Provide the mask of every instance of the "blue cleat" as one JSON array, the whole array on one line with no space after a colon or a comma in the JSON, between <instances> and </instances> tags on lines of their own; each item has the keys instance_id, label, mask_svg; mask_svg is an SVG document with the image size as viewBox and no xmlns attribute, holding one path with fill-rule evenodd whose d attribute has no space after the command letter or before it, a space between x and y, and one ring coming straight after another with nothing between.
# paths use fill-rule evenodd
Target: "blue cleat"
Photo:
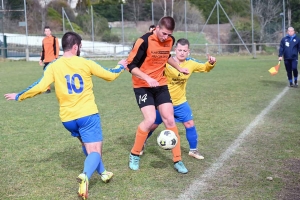
<instances>
[{"instance_id":1,"label":"blue cleat","mask_svg":"<svg viewBox=\"0 0 300 200\"><path fill-rule=\"evenodd\" d=\"M174 164L174 168L180 173L184 174L188 173L188 171L184 165L182 161L180 161Z\"/></svg>"},{"instance_id":2,"label":"blue cleat","mask_svg":"<svg viewBox=\"0 0 300 200\"><path fill-rule=\"evenodd\" d=\"M130 154L129 159L129 168L133 170L138 170L139 168L139 163L140 157L135 155Z\"/></svg>"}]
</instances>

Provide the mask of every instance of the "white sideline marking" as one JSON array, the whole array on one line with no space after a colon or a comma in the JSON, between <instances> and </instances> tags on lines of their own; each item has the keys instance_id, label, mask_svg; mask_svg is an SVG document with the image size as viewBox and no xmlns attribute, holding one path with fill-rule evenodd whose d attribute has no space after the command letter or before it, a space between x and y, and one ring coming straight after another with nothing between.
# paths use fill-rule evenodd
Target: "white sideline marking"
<instances>
[{"instance_id":1,"label":"white sideline marking","mask_svg":"<svg viewBox=\"0 0 300 200\"><path fill-rule=\"evenodd\" d=\"M272 108L284 95L289 89L289 87L286 87L281 93L276 96L264 110L258 115L256 117L243 131L238 137L221 155L208 169L204 171L203 175L192 182L188 188L181 194L179 195L178 199L186 200L189 199L197 199L197 195L205 190L207 184L206 182L214 176L218 169L222 167L225 161L232 155L233 155L237 148L243 143L246 136L250 134L251 130L256 127L259 123L264 117Z\"/></svg>"}]
</instances>

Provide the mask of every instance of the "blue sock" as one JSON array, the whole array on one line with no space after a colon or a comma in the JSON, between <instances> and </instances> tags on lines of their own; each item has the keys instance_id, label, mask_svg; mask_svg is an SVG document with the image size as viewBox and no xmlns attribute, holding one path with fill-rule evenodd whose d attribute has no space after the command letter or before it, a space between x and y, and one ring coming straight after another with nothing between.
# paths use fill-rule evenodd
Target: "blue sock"
<instances>
[{"instance_id":1,"label":"blue sock","mask_svg":"<svg viewBox=\"0 0 300 200\"><path fill-rule=\"evenodd\" d=\"M82 150L85 156L86 156L87 158L88 154L86 150L85 146L82 146Z\"/></svg>"},{"instance_id":2,"label":"blue sock","mask_svg":"<svg viewBox=\"0 0 300 200\"><path fill-rule=\"evenodd\" d=\"M186 137L189 143L190 149L191 150L195 150L197 149L198 137L197 132L195 126L188 128L186 128Z\"/></svg>"},{"instance_id":3,"label":"blue sock","mask_svg":"<svg viewBox=\"0 0 300 200\"><path fill-rule=\"evenodd\" d=\"M147 140L153 133L153 131L150 131L148 134L146 141L147 141Z\"/></svg>"},{"instance_id":4,"label":"blue sock","mask_svg":"<svg viewBox=\"0 0 300 200\"><path fill-rule=\"evenodd\" d=\"M97 172L100 174L102 174L105 170L102 160L101 155L100 158L100 162L97 168ZM88 156L85 146L82 146L82 150L86 157L87 156Z\"/></svg>"},{"instance_id":5,"label":"blue sock","mask_svg":"<svg viewBox=\"0 0 300 200\"><path fill-rule=\"evenodd\" d=\"M93 152L89 154L86 158L84 163L84 167L83 171L87 176L89 180L96 169L100 162L101 158L100 154L96 152Z\"/></svg>"},{"instance_id":6,"label":"blue sock","mask_svg":"<svg viewBox=\"0 0 300 200\"><path fill-rule=\"evenodd\" d=\"M98 167L97 165L97 169L96 169L99 174L102 174L105 170L104 164L103 164L101 156L100 157L100 161Z\"/></svg>"}]
</instances>

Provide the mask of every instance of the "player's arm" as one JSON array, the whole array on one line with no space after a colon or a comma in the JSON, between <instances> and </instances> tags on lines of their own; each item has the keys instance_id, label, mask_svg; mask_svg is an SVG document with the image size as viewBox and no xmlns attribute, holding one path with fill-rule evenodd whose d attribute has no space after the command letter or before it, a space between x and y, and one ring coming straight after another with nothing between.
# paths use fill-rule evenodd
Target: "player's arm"
<instances>
[{"instance_id":1,"label":"player's arm","mask_svg":"<svg viewBox=\"0 0 300 200\"><path fill-rule=\"evenodd\" d=\"M208 72L214 68L216 64L216 58L211 56L208 56L208 61L204 63L193 58L188 58L187 61L189 61L193 66L194 64L193 71L194 72Z\"/></svg>"},{"instance_id":2,"label":"player's arm","mask_svg":"<svg viewBox=\"0 0 300 200\"><path fill-rule=\"evenodd\" d=\"M175 61L173 57L170 56L168 60L168 64L172 66L180 72L184 74L189 74L189 70L185 68L180 67L180 65Z\"/></svg>"},{"instance_id":3,"label":"player's arm","mask_svg":"<svg viewBox=\"0 0 300 200\"><path fill-rule=\"evenodd\" d=\"M159 85L158 81L152 78L147 74L140 70L140 67L142 63L143 63L146 56L146 52L148 47L148 45L143 38L139 38L135 43L128 57L128 69L131 74L141 79L146 81L149 85L149 86L154 87L159 86Z\"/></svg>"},{"instance_id":4,"label":"player's arm","mask_svg":"<svg viewBox=\"0 0 300 200\"><path fill-rule=\"evenodd\" d=\"M42 48L41 57L39 62L40 66L43 66L43 61L45 57L44 43L42 41Z\"/></svg>"},{"instance_id":5,"label":"player's arm","mask_svg":"<svg viewBox=\"0 0 300 200\"><path fill-rule=\"evenodd\" d=\"M51 64L49 64L44 72L44 76L42 78L35 82L27 88L19 93L14 93L6 94L4 95L7 100L13 100L20 101L33 97L46 91L49 85L53 82L54 82L53 73L51 66Z\"/></svg>"},{"instance_id":6,"label":"player's arm","mask_svg":"<svg viewBox=\"0 0 300 200\"><path fill-rule=\"evenodd\" d=\"M91 69L92 74L107 81L112 81L116 79L127 67L127 62L124 58L123 60L119 61L116 67L114 68L105 68L100 65L100 64L95 62L91 60L86 61L89 62L89 65Z\"/></svg>"},{"instance_id":7,"label":"player's arm","mask_svg":"<svg viewBox=\"0 0 300 200\"><path fill-rule=\"evenodd\" d=\"M58 38L55 38L56 44L56 56L55 54L56 60L59 56L59 50L60 50Z\"/></svg>"}]
</instances>

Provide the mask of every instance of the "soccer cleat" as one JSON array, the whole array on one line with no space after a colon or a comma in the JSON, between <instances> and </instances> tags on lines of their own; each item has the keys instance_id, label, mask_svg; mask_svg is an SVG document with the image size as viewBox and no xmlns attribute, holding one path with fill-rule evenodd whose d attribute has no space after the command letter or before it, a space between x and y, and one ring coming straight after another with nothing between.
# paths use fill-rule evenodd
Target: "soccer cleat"
<instances>
[{"instance_id":1,"label":"soccer cleat","mask_svg":"<svg viewBox=\"0 0 300 200\"><path fill-rule=\"evenodd\" d=\"M201 159L199 160L204 159L204 156L200 155L202 154L199 154L198 150L190 150L188 154L188 155L193 157L197 159Z\"/></svg>"},{"instance_id":2,"label":"soccer cleat","mask_svg":"<svg viewBox=\"0 0 300 200\"><path fill-rule=\"evenodd\" d=\"M130 154L129 159L129 168L133 170L138 170L139 168L139 160L140 160L139 156L134 155Z\"/></svg>"},{"instance_id":3,"label":"soccer cleat","mask_svg":"<svg viewBox=\"0 0 300 200\"><path fill-rule=\"evenodd\" d=\"M296 87L297 89L298 85L297 80L296 82L295 80L294 87Z\"/></svg>"},{"instance_id":4,"label":"soccer cleat","mask_svg":"<svg viewBox=\"0 0 300 200\"><path fill-rule=\"evenodd\" d=\"M292 83L290 83L290 87L294 87L294 84Z\"/></svg>"},{"instance_id":5,"label":"soccer cleat","mask_svg":"<svg viewBox=\"0 0 300 200\"><path fill-rule=\"evenodd\" d=\"M87 199L88 197L88 185L89 183L88 178L85 173L80 174L77 178L78 183L79 183L78 195L80 198L81 196L83 200Z\"/></svg>"},{"instance_id":6,"label":"soccer cleat","mask_svg":"<svg viewBox=\"0 0 300 200\"><path fill-rule=\"evenodd\" d=\"M142 156L145 148L145 144L144 143L142 150L141 150L139 155L141 156L141 154Z\"/></svg>"},{"instance_id":7,"label":"soccer cleat","mask_svg":"<svg viewBox=\"0 0 300 200\"><path fill-rule=\"evenodd\" d=\"M180 173L184 174L188 173L188 171L184 165L182 161L180 161L174 164L174 168Z\"/></svg>"},{"instance_id":8,"label":"soccer cleat","mask_svg":"<svg viewBox=\"0 0 300 200\"><path fill-rule=\"evenodd\" d=\"M100 173L101 178L104 183L108 183L110 181L114 174L111 172L109 172L105 170L101 175Z\"/></svg>"}]
</instances>

